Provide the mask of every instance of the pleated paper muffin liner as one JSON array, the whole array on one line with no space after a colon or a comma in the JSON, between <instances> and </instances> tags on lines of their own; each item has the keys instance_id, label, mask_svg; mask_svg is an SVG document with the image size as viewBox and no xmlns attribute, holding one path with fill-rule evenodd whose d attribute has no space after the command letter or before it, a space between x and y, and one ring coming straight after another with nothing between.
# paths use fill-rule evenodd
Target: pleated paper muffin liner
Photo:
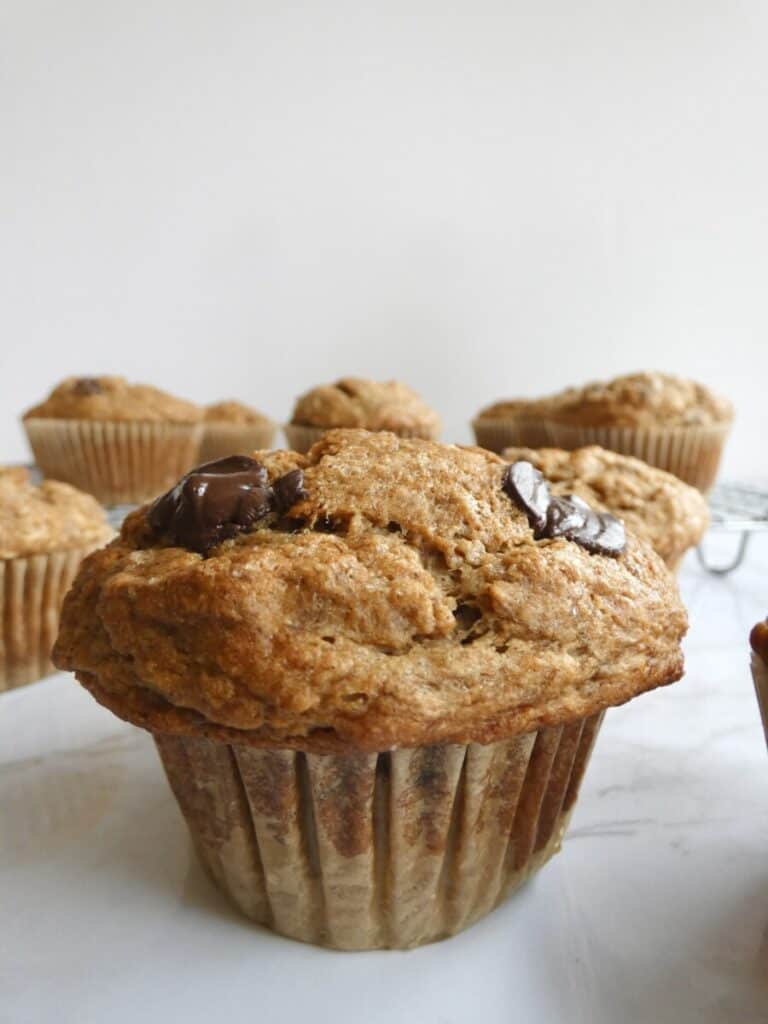
<instances>
[{"instance_id":1,"label":"pleated paper muffin liner","mask_svg":"<svg viewBox=\"0 0 768 1024\"><path fill-rule=\"evenodd\" d=\"M276 425L271 423L241 424L209 422L204 425L198 461L203 463L226 457L233 454L248 455L257 450L267 450L272 448L276 431Z\"/></svg>"},{"instance_id":2,"label":"pleated paper muffin liner","mask_svg":"<svg viewBox=\"0 0 768 1024\"><path fill-rule=\"evenodd\" d=\"M752 651L751 661L752 674L759 706L767 743L768 743L768 666L761 656Z\"/></svg>"},{"instance_id":3,"label":"pleated paper muffin liner","mask_svg":"<svg viewBox=\"0 0 768 1024\"><path fill-rule=\"evenodd\" d=\"M492 910L559 850L603 714L486 745L442 745L370 754L318 755L231 745L211 739L154 734L168 779L187 821L200 858L215 882L247 917L289 938L340 949L408 948L454 935Z\"/></svg>"},{"instance_id":4,"label":"pleated paper muffin liner","mask_svg":"<svg viewBox=\"0 0 768 1024\"><path fill-rule=\"evenodd\" d=\"M25 419L25 427L37 464L45 476L72 484L94 495L104 504L111 505L137 503L151 498L170 487L197 462L202 432L202 424L40 419Z\"/></svg>"},{"instance_id":5,"label":"pleated paper muffin liner","mask_svg":"<svg viewBox=\"0 0 768 1024\"><path fill-rule=\"evenodd\" d=\"M2 627L0 638L0 691L7 690L39 679L55 671L50 659L51 650L57 634L61 605L83 558L93 549L89 547L0 560L0 620Z\"/></svg>"},{"instance_id":6,"label":"pleated paper muffin liner","mask_svg":"<svg viewBox=\"0 0 768 1024\"><path fill-rule=\"evenodd\" d=\"M337 428L329 427L313 427L289 423L283 427L287 439L289 449L304 454L329 431ZM425 426L425 428L403 428L389 431L400 437L405 438L421 438L427 440L436 440L435 431Z\"/></svg>"},{"instance_id":7,"label":"pleated paper muffin liner","mask_svg":"<svg viewBox=\"0 0 768 1024\"><path fill-rule=\"evenodd\" d=\"M477 445L500 455L506 447L521 447L538 448L548 446L548 435L545 424L540 420L521 417L511 417L504 419L493 419L477 418L472 423Z\"/></svg>"},{"instance_id":8,"label":"pleated paper muffin liner","mask_svg":"<svg viewBox=\"0 0 768 1024\"><path fill-rule=\"evenodd\" d=\"M637 457L649 464L672 473L680 479L706 493L714 484L724 446L730 430L730 424L652 429L616 426L597 426L562 424L547 420L541 422L548 435L543 445L570 450L594 444L623 454Z\"/></svg>"}]
</instances>

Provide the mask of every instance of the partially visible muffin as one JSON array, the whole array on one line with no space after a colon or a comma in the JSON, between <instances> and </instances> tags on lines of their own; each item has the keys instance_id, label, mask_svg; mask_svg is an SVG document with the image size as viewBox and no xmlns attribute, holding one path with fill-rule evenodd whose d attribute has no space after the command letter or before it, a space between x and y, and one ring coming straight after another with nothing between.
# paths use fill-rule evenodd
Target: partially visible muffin
<instances>
[{"instance_id":1,"label":"partially visible muffin","mask_svg":"<svg viewBox=\"0 0 768 1024\"><path fill-rule=\"evenodd\" d=\"M332 384L318 386L300 396L295 405L290 423L286 427L289 444L296 451L305 452L330 428L357 428L373 431L390 431L402 437L417 437L434 440L439 436L440 418L417 393L400 381L375 381L362 378L345 377Z\"/></svg>"},{"instance_id":2,"label":"partially visible muffin","mask_svg":"<svg viewBox=\"0 0 768 1024\"><path fill-rule=\"evenodd\" d=\"M46 400L25 412L23 421L37 464L45 476L66 481L92 493L105 504L135 503L147 499L166 487L197 460L202 431L202 408L146 384L134 384L115 376L68 378L56 387Z\"/></svg>"},{"instance_id":3,"label":"partially visible muffin","mask_svg":"<svg viewBox=\"0 0 768 1024\"><path fill-rule=\"evenodd\" d=\"M204 462L224 457L231 454L248 454L257 449L272 448L276 426L271 419L254 408L236 400L224 400L208 405L204 411L204 422L203 437L200 450L200 461Z\"/></svg>"},{"instance_id":4,"label":"partially visible muffin","mask_svg":"<svg viewBox=\"0 0 768 1024\"><path fill-rule=\"evenodd\" d=\"M768 742L768 619L755 624L750 634L751 658L752 673L767 742Z\"/></svg>"},{"instance_id":5,"label":"partially visible muffin","mask_svg":"<svg viewBox=\"0 0 768 1024\"><path fill-rule=\"evenodd\" d=\"M195 469L166 494L127 517L118 540L86 561L67 601L55 655L107 708L153 733L172 786L212 876L248 916L294 938L344 948L406 947L445 937L478 920L558 850L604 710L680 677L686 617L674 580L656 553L611 515L549 494L546 482L529 462L508 465L489 452L359 430L333 430L305 455L284 451L232 457Z\"/></svg>"},{"instance_id":6,"label":"partially visible muffin","mask_svg":"<svg viewBox=\"0 0 768 1024\"><path fill-rule=\"evenodd\" d=\"M34 486L23 466L0 467L0 691L36 680L54 670L49 658L57 630L61 604L83 557L111 538L113 532L107 523L103 509L94 498L64 483L49 480Z\"/></svg>"},{"instance_id":7,"label":"partially visible muffin","mask_svg":"<svg viewBox=\"0 0 768 1024\"><path fill-rule=\"evenodd\" d=\"M639 372L604 382L594 382L530 401L517 400L496 403L481 412L473 423L478 443L495 450L515 446L560 448L570 450L596 444L623 454L635 456L652 465L670 472L705 493L714 483L724 445L731 427L734 412L731 403L695 381L660 372Z\"/></svg>"},{"instance_id":8,"label":"partially visible muffin","mask_svg":"<svg viewBox=\"0 0 768 1024\"><path fill-rule=\"evenodd\" d=\"M570 451L548 448L534 450L527 448L508 448L502 455L510 461L528 460L540 470L550 483L553 493L560 494L575 493L594 507L612 512L623 520L631 532L645 539L672 569L676 568L687 550L701 540L709 524L708 505L701 493L671 474L653 467L638 459L593 446Z\"/></svg>"}]
</instances>

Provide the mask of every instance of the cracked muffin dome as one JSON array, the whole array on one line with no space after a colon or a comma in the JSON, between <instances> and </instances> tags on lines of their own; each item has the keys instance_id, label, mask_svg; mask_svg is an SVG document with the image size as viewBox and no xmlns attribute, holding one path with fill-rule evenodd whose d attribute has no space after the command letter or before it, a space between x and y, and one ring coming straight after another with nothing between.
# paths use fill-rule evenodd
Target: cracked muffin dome
<instances>
[{"instance_id":1,"label":"cracked muffin dome","mask_svg":"<svg viewBox=\"0 0 768 1024\"><path fill-rule=\"evenodd\" d=\"M116 714L156 732L196 734L254 746L292 747L309 751L371 751L441 742L488 742L591 714L680 677L686 618L673 577L648 545L632 535L618 557L591 553L573 539L541 537L509 490L506 463L487 451L361 431L331 431L304 456L286 451L257 453L258 463L238 457L201 467L159 500L130 514L115 542L86 560L65 604L54 658Z\"/></svg>"},{"instance_id":2,"label":"cracked muffin dome","mask_svg":"<svg viewBox=\"0 0 768 1024\"><path fill-rule=\"evenodd\" d=\"M554 448L507 448L502 454L507 461L526 460L536 466L550 483L555 494L575 493L595 508L609 511L620 517L632 533L646 540L669 565L674 565L688 549L698 543L709 525L708 505L701 493L672 475L631 456L622 455L594 445L570 451Z\"/></svg>"},{"instance_id":3,"label":"cracked muffin dome","mask_svg":"<svg viewBox=\"0 0 768 1024\"><path fill-rule=\"evenodd\" d=\"M28 410L23 416L23 420L48 419L62 419L125 422L133 421L177 423L196 423L202 419L203 412L200 407L149 385L131 383L121 377L113 376L71 377L57 385L46 400Z\"/></svg>"},{"instance_id":4,"label":"cracked muffin dome","mask_svg":"<svg viewBox=\"0 0 768 1024\"><path fill-rule=\"evenodd\" d=\"M297 399L290 423L301 426L323 428L360 428L372 431L418 432L419 436L436 438L440 428L439 416L410 388L400 381L375 381L347 376L334 383L313 388Z\"/></svg>"},{"instance_id":5,"label":"cracked muffin dome","mask_svg":"<svg viewBox=\"0 0 768 1024\"><path fill-rule=\"evenodd\" d=\"M0 559L8 559L96 546L105 543L114 534L105 517L104 510L94 498L65 483L47 480L38 485L32 483L24 466L0 467Z\"/></svg>"}]
</instances>

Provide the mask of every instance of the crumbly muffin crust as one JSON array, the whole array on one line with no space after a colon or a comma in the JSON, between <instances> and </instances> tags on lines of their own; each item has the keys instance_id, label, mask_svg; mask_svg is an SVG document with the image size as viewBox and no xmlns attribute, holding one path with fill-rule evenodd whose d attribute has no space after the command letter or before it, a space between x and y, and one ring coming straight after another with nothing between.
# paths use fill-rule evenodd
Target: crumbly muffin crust
<instances>
[{"instance_id":1,"label":"crumbly muffin crust","mask_svg":"<svg viewBox=\"0 0 768 1024\"><path fill-rule=\"evenodd\" d=\"M150 525L148 506L133 512L113 545L87 558L66 601L53 661L61 668L72 670L97 699L124 718L155 731L200 734L238 743L319 751L378 750L440 742L487 742L588 715L681 677L680 641L688 625L674 580L650 546L634 536L618 559L592 555L569 540L535 540L527 518L501 488L506 463L491 453L379 433L332 430L304 456L283 451L258 454L272 482L294 469L304 470L299 500L286 512L261 519L254 529L201 554L159 541Z\"/></svg>"},{"instance_id":2,"label":"crumbly muffin crust","mask_svg":"<svg viewBox=\"0 0 768 1024\"><path fill-rule=\"evenodd\" d=\"M109 421L122 422L130 421L153 422L195 423L201 420L204 411L197 405L169 394L150 385L131 383L116 375L95 377L71 377L57 385L46 400L28 410L24 415L24 420L41 418Z\"/></svg>"},{"instance_id":3,"label":"crumbly muffin crust","mask_svg":"<svg viewBox=\"0 0 768 1024\"><path fill-rule=\"evenodd\" d=\"M272 421L267 416L250 406L236 400L224 400L208 405L203 412L206 423L226 423L247 425L251 424L262 425L269 425Z\"/></svg>"},{"instance_id":4,"label":"crumbly muffin crust","mask_svg":"<svg viewBox=\"0 0 768 1024\"><path fill-rule=\"evenodd\" d=\"M618 377L608 382L593 382L579 388L570 388L539 402L537 411L543 416L560 423L597 426L610 425L644 428L666 428L715 425L729 422L734 414L730 403L695 381L659 372L641 372Z\"/></svg>"},{"instance_id":5,"label":"crumbly muffin crust","mask_svg":"<svg viewBox=\"0 0 768 1024\"><path fill-rule=\"evenodd\" d=\"M297 399L290 422L297 425L324 428L360 428L373 431L422 430L436 438L440 428L440 418L415 391L399 381L376 381L360 378L346 377L334 383L313 388Z\"/></svg>"},{"instance_id":6,"label":"crumbly muffin crust","mask_svg":"<svg viewBox=\"0 0 768 1024\"><path fill-rule=\"evenodd\" d=\"M0 470L0 560L105 544L114 534L106 519L104 511L95 498L65 483L47 480L39 485L33 485L23 467L8 467Z\"/></svg>"},{"instance_id":7,"label":"crumbly muffin crust","mask_svg":"<svg viewBox=\"0 0 768 1024\"><path fill-rule=\"evenodd\" d=\"M477 420L500 420L513 418L535 413L538 404L536 400L516 399L508 399L495 402L481 409L475 418Z\"/></svg>"},{"instance_id":8,"label":"crumbly muffin crust","mask_svg":"<svg viewBox=\"0 0 768 1024\"><path fill-rule=\"evenodd\" d=\"M595 508L612 512L623 520L630 531L648 542L661 557L672 563L700 540L709 525L708 505L701 493L669 473L651 466L641 460L594 446L590 446L570 451L551 448L546 449L508 448L502 456L510 462L520 459L529 461L539 469L549 481L554 494L575 493Z\"/></svg>"},{"instance_id":9,"label":"crumbly muffin crust","mask_svg":"<svg viewBox=\"0 0 768 1024\"><path fill-rule=\"evenodd\" d=\"M757 623L753 628L750 634L750 643L753 651L768 665L768 619Z\"/></svg>"}]
</instances>

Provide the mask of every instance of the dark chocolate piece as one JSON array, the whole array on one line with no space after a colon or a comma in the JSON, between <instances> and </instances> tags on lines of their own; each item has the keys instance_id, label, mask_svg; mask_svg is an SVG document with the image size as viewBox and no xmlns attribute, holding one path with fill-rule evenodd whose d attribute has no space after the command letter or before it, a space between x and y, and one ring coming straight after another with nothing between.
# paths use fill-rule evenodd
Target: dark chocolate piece
<instances>
[{"instance_id":1,"label":"dark chocolate piece","mask_svg":"<svg viewBox=\"0 0 768 1024\"><path fill-rule=\"evenodd\" d=\"M264 466L247 456L235 455L204 464L190 471L169 491L152 503L147 520L154 531L165 536L171 543L203 554L220 542L252 528L256 522L271 512L274 506L274 495Z\"/></svg>"},{"instance_id":2,"label":"dark chocolate piece","mask_svg":"<svg viewBox=\"0 0 768 1024\"><path fill-rule=\"evenodd\" d=\"M542 475L532 464L521 460L507 467L502 478L502 487L526 515L533 530L535 539L552 539L560 537L573 541L591 553L617 557L626 547L626 537L623 522L611 514L594 511L583 499L576 495L560 496L551 496L547 484Z\"/></svg>"},{"instance_id":3,"label":"dark chocolate piece","mask_svg":"<svg viewBox=\"0 0 768 1024\"><path fill-rule=\"evenodd\" d=\"M541 472L529 462L521 460L507 466L502 481L502 487L506 492L527 515L534 532L545 530L550 498L549 487Z\"/></svg>"},{"instance_id":4,"label":"dark chocolate piece","mask_svg":"<svg viewBox=\"0 0 768 1024\"><path fill-rule=\"evenodd\" d=\"M309 493L303 488L304 475L302 469L295 469L285 474L274 482L273 488L277 510L283 514L299 501L307 497Z\"/></svg>"},{"instance_id":5,"label":"dark chocolate piece","mask_svg":"<svg viewBox=\"0 0 768 1024\"><path fill-rule=\"evenodd\" d=\"M103 388L98 378L88 377L84 377L76 380L72 386L72 390L74 394L85 396L99 394L103 393Z\"/></svg>"}]
</instances>

